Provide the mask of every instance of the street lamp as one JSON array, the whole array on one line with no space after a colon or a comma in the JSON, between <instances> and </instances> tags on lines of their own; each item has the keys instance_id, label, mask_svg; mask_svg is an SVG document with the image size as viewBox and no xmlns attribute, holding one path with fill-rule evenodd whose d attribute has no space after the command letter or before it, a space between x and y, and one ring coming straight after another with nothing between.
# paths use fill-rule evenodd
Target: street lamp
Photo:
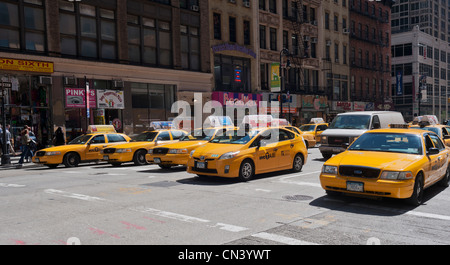
<instances>
[{"instance_id":1,"label":"street lamp","mask_svg":"<svg viewBox=\"0 0 450 265\"><path fill-rule=\"evenodd\" d=\"M279 67L280 75L280 89L279 96L280 112L279 117L282 118L283 114L282 107L282 103L283 99L282 98L282 94L284 86L284 81L282 65L282 59L283 55L288 56L290 56L290 53L288 49L287 48L283 48L280 52L280 69ZM287 67L287 64L286 65Z\"/></svg>"}]
</instances>

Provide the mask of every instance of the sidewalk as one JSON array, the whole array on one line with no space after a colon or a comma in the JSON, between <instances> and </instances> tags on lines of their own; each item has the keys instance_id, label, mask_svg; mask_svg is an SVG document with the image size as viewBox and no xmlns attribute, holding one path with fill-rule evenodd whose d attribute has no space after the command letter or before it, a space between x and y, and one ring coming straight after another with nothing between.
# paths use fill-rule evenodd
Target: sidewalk
<instances>
[{"instance_id":1,"label":"sidewalk","mask_svg":"<svg viewBox=\"0 0 450 265\"><path fill-rule=\"evenodd\" d=\"M10 156L10 160L11 164L3 165L0 164L0 170L9 169L16 169L16 167L20 158L20 152L18 152L17 151L16 156ZM25 159L24 162L22 165L21 169L28 168L30 168L41 167L42 165L31 162L31 158L30 157L28 164Z\"/></svg>"}]
</instances>

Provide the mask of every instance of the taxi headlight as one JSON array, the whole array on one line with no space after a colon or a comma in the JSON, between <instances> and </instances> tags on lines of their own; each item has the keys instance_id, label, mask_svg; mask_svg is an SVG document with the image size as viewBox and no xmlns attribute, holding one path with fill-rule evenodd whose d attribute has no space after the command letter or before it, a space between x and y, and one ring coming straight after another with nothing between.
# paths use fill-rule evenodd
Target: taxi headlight
<instances>
[{"instance_id":1,"label":"taxi headlight","mask_svg":"<svg viewBox=\"0 0 450 265\"><path fill-rule=\"evenodd\" d=\"M61 155L61 152L59 151L49 151L45 153L46 156Z\"/></svg>"},{"instance_id":2,"label":"taxi headlight","mask_svg":"<svg viewBox=\"0 0 450 265\"><path fill-rule=\"evenodd\" d=\"M401 180L412 179L413 177L413 176L412 172L408 171L402 172L404 171L383 171L380 178L382 179L391 180Z\"/></svg>"},{"instance_id":3,"label":"taxi headlight","mask_svg":"<svg viewBox=\"0 0 450 265\"><path fill-rule=\"evenodd\" d=\"M171 149L167 152L170 154L187 154L188 150L186 149Z\"/></svg>"},{"instance_id":4,"label":"taxi headlight","mask_svg":"<svg viewBox=\"0 0 450 265\"><path fill-rule=\"evenodd\" d=\"M322 168L322 172L328 174L330 174L337 175L338 172L337 167L337 166L324 165Z\"/></svg>"},{"instance_id":5,"label":"taxi headlight","mask_svg":"<svg viewBox=\"0 0 450 265\"><path fill-rule=\"evenodd\" d=\"M239 151L235 151L237 152L228 152L220 156L219 160L226 159L234 158L236 156L241 152Z\"/></svg>"},{"instance_id":6,"label":"taxi headlight","mask_svg":"<svg viewBox=\"0 0 450 265\"><path fill-rule=\"evenodd\" d=\"M122 148L120 149L116 149L116 151L114 152L119 153L126 153L131 152L133 151L129 148Z\"/></svg>"}]
</instances>

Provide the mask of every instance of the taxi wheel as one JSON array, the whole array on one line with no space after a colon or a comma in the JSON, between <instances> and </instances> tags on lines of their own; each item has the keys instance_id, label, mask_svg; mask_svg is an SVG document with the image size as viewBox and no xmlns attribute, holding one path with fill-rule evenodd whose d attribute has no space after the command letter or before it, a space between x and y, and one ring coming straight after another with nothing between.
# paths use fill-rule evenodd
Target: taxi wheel
<instances>
[{"instance_id":1,"label":"taxi wheel","mask_svg":"<svg viewBox=\"0 0 450 265\"><path fill-rule=\"evenodd\" d=\"M302 155L298 154L297 154L294 159L293 162L293 166L292 170L295 172L300 172L303 166L303 160Z\"/></svg>"},{"instance_id":2,"label":"taxi wheel","mask_svg":"<svg viewBox=\"0 0 450 265\"><path fill-rule=\"evenodd\" d=\"M147 164L146 156L147 152L144 150L139 150L135 152L133 160L134 164L138 166L145 165Z\"/></svg>"},{"instance_id":3,"label":"taxi wheel","mask_svg":"<svg viewBox=\"0 0 450 265\"><path fill-rule=\"evenodd\" d=\"M447 168L447 169L443 178L439 181L439 185L443 187L448 187L450 183L450 164Z\"/></svg>"},{"instance_id":4,"label":"taxi wheel","mask_svg":"<svg viewBox=\"0 0 450 265\"><path fill-rule=\"evenodd\" d=\"M80 159L77 153L73 153L73 152L65 155L63 159L63 162L66 167L77 167L80 161Z\"/></svg>"},{"instance_id":5,"label":"taxi wheel","mask_svg":"<svg viewBox=\"0 0 450 265\"><path fill-rule=\"evenodd\" d=\"M239 172L239 179L243 181L247 181L253 178L255 170L254 169L254 165L252 161L248 159L246 160L244 160L241 164Z\"/></svg>"},{"instance_id":6,"label":"taxi wheel","mask_svg":"<svg viewBox=\"0 0 450 265\"><path fill-rule=\"evenodd\" d=\"M414 186L414 190L412 195L411 197L407 199L408 203L413 205L415 206L419 206L423 201L423 192L424 194L423 187L423 177L422 173L419 173L416 178Z\"/></svg>"}]
</instances>

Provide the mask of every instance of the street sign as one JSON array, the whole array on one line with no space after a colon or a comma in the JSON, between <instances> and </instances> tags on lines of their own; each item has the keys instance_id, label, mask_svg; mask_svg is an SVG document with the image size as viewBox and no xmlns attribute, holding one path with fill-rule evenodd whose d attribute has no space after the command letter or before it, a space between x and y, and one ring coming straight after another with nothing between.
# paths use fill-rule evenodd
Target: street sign
<instances>
[{"instance_id":1,"label":"street sign","mask_svg":"<svg viewBox=\"0 0 450 265\"><path fill-rule=\"evenodd\" d=\"M10 82L0 82L0 88L3 89L8 88L12 88L12 83Z\"/></svg>"}]
</instances>

